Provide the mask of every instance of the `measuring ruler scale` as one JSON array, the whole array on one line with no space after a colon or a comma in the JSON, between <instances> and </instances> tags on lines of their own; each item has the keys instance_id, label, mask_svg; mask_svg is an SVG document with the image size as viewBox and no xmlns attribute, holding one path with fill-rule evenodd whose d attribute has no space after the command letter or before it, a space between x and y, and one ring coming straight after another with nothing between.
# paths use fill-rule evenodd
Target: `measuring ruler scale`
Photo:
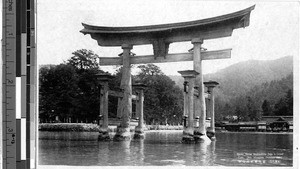
<instances>
[{"instance_id":1,"label":"measuring ruler scale","mask_svg":"<svg viewBox=\"0 0 300 169\"><path fill-rule=\"evenodd\" d=\"M36 160L37 154L37 133L36 129L37 125L37 90L36 86L37 82L37 74L35 42L35 0L3 0L3 19L2 58L3 63L2 68L3 73L2 86L2 106L3 110L2 117L3 159L2 164L3 169L23 169L36 168L37 164Z\"/></svg>"}]
</instances>

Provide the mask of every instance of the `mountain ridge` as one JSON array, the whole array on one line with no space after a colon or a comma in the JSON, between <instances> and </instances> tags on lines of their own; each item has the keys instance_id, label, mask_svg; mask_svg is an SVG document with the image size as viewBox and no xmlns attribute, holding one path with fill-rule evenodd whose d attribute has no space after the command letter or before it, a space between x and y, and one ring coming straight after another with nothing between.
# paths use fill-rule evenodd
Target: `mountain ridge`
<instances>
[{"instance_id":1,"label":"mountain ridge","mask_svg":"<svg viewBox=\"0 0 300 169\"><path fill-rule=\"evenodd\" d=\"M216 73L204 74L204 81L208 81L211 80L216 81L220 84L216 91L218 95L223 95L225 99L228 98L228 99L247 92L248 91L255 86L274 80L278 80L286 77L289 73L293 72L293 56L288 55L288 56L273 60L250 60L234 64L228 67L218 71ZM184 79L180 76L176 76L172 75L174 76L169 76L176 84L182 88Z\"/></svg>"}]
</instances>

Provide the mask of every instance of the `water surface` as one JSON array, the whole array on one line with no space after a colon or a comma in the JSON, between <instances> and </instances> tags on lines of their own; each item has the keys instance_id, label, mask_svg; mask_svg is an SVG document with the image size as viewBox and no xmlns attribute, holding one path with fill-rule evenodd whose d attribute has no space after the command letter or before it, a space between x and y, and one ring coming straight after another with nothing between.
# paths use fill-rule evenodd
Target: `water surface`
<instances>
[{"instance_id":1,"label":"water surface","mask_svg":"<svg viewBox=\"0 0 300 169\"><path fill-rule=\"evenodd\" d=\"M214 141L209 144L181 144L182 131L170 131L152 132L146 132L146 139L142 140L135 140L119 142L97 142L98 133L94 132L39 132L39 165L67 165L90 166L141 166L156 165L160 166L173 165L178 166L182 165L189 166L281 166L292 166L292 160L293 154L292 150L293 146L292 134L246 133L216 133L217 141Z\"/></svg>"}]
</instances>

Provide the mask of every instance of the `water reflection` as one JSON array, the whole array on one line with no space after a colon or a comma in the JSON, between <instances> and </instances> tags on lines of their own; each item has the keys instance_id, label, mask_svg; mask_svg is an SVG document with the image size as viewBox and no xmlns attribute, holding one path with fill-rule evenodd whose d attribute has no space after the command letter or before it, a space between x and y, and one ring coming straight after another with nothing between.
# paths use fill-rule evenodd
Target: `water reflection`
<instances>
[{"instance_id":1,"label":"water reflection","mask_svg":"<svg viewBox=\"0 0 300 169\"><path fill-rule=\"evenodd\" d=\"M193 150L193 159L194 163L193 165L209 166L214 165L215 159L215 145L216 141L213 141L209 143L200 143L195 145ZM189 165L191 163L189 163L185 165ZM189 154L190 157L192 154Z\"/></svg>"},{"instance_id":2,"label":"water reflection","mask_svg":"<svg viewBox=\"0 0 300 169\"><path fill-rule=\"evenodd\" d=\"M212 157L211 160L213 164L215 164L216 156L215 150L216 148L216 140L214 141L212 141L211 146Z\"/></svg>"},{"instance_id":3,"label":"water reflection","mask_svg":"<svg viewBox=\"0 0 300 169\"><path fill-rule=\"evenodd\" d=\"M121 154L118 155L119 159L117 160L122 161L123 161L123 164L121 165L130 165L131 160L131 156L130 151L131 153L130 146L131 141L122 141L120 142L115 142L116 144L120 144L120 148L121 147L119 151L117 151ZM111 158L113 158L112 156Z\"/></svg>"},{"instance_id":4,"label":"water reflection","mask_svg":"<svg viewBox=\"0 0 300 169\"><path fill-rule=\"evenodd\" d=\"M134 141L132 142L136 144L133 144L133 151L134 152L137 154L133 155L133 159L131 160L136 161L136 165L143 165L144 163L144 157L145 159L144 150L144 140L142 139L138 140L132 140Z\"/></svg>"},{"instance_id":5,"label":"water reflection","mask_svg":"<svg viewBox=\"0 0 300 169\"><path fill-rule=\"evenodd\" d=\"M97 145L97 149L98 151L101 150L101 154L100 151L97 155L97 158L104 162L104 163L109 164L109 158L108 154L110 153L109 147L110 147L108 143L104 143L98 144L100 143L100 141ZM97 163L97 165L100 165L100 163ZM108 144L105 146L102 145L105 144L103 145Z\"/></svg>"},{"instance_id":6,"label":"water reflection","mask_svg":"<svg viewBox=\"0 0 300 169\"><path fill-rule=\"evenodd\" d=\"M233 166L291 166L293 154L292 149L292 135L261 134L225 133L216 133L217 141L213 141L208 144L201 143L195 144L181 144L182 132L147 132L145 140L136 140L117 142L97 142L97 133L75 133L41 132L39 144L39 164L44 165L87 165L108 166L112 165L117 166L141 166L154 165L163 166L167 165L206 166L218 165Z\"/></svg>"}]
</instances>

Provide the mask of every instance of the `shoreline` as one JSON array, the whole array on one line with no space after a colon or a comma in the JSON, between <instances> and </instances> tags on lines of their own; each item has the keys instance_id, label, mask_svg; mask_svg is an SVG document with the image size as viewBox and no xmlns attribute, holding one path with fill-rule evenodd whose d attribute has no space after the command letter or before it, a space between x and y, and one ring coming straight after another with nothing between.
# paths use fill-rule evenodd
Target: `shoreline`
<instances>
[{"instance_id":1,"label":"shoreline","mask_svg":"<svg viewBox=\"0 0 300 169\"><path fill-rule=\"evenodd\" d=\"M243 131L239 132L233 131L224 131L216 130L216 133L236 133L251 134L293 134L293 132L275 132L261 131Z\"/></svg>"},{"instance_id":2,"label":"shoreline","mask_svg":"<svg viewBox=\"0 0 300 169\"><path fill-rule=\"evenodd\" d=\"M100 131L100 127L96 124L78 123L43 123L39 124L39 131L57 131L80 132L98 132ZM145 131L152 130L156 131L157 130L183 130L183 127L181 126L176 126L154 125L146 125L145 127ZM108 129L109 132L116 132L117 128L117 126L109 126ZM136 126L131 124L130 129L131 127L130 131L134 131Z\"/></svg>"},{"instance_id":3,"label":"shoreline","mask_svg":"<svg viewBox=\"0 0 300 169\"><path fill-rule=\"evenodd\" d=\"M56 132L99 132L99 127L97 124L77 123L43 123L39 124L39 131ZM170 126L160 125L146 125L145 130L145 132L176 132L183 131L183 127L181 126L176 126L168 125ZM259 131L236 131L218 130L217 128L216 133L234 133L255 134L293 134L293 132L279 132ZM117 126L109 126L109 132L116 132ZM135 128L135 126L131 126L131 132L134 132Z\"/></svg>"},{"instance_id":4,"label":"shoreline","mask_svg":"<svg viewBox=\"0 0 300 169\"><path fill-rule=\"evenodd\" d=\"M293 135L293 132L259 132L255 131L251 132L251 131L244 132L240 132L224 131L216 131L216 133L225 133L232 134L236 133L241 134L275 134L279 135L277 134L284 135ZM183 132L183 130L145 130L144 132L146 133L157 132ZM94 133L99 131L44 131L46 130L40 132L92 132L90 133L94 132ZM115 131L110 131L111 133L115 133ZM133 130L132 132L134 132Z\"/></svg>"}]
</instances>

